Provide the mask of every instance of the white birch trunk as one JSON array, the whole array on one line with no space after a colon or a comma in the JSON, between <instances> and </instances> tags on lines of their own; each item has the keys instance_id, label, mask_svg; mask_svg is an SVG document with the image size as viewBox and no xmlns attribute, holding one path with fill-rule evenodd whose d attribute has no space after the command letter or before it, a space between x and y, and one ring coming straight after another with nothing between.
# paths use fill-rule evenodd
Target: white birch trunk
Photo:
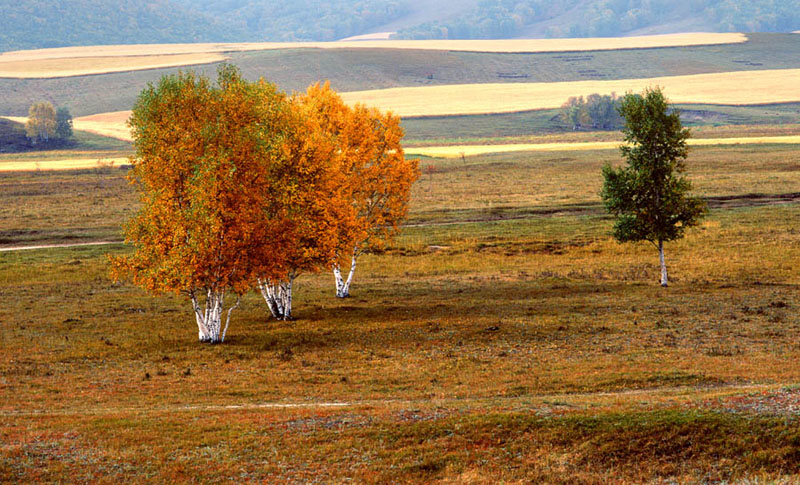
<instances>
[{"instance_id":1,"label":"white birch trunk","mask_svg":"<svg viewBox=\"0 0 800 485\"><path fill-rule=\"evenodd\" d=\"M193 308L198 331L197 334L198 338L201 342L220 343L220 330L222 327L222 307L225 296L225 291L214 291L210 289L206 291L206 299L205 304L201 306L195 294L191 294Z\"/></svg>"},{"instance_id":2,"label":"white birch trunk","mask_svg":"<svg viewBox=\"0 0 800 485\"><path fill-rule=\"evenodd\" d=\"M208 288L204 304L202 307L195 293L190 293L192 303L198 327L198 337L201 342L215 343L219 343L223 341L222 332L222 317L225 291L214 291ZM228 311L228 321L229 323L231 311L237 307L235 306Z\"/></svg>"},{"instance_id":3,"label":"white birch trunk","mask_svg":"<svg viewBox=\"0 0 800 485\"><path fill-rule=\"evenodd\" d=\"M661 287L668 287L668 277L667 268L665 263L664 250L664 245L662 240L659 240L658 248L659 250L659 256L661 268Z\"/></svg>"},{"instance_id":4,"label":"white birch trunk","mask_svg":"<svg viewBox=\"0 0 800 485\"><path fill-rule=\"evenodd\" d=\"M354 248L351 260L351 265L347 280L345 281L342 276L338 262L334 264L334 269L333 269L336 282L336 297L341 298L346 298L350 296L349 291L357 265L357 258L359 254L358 247Z\"/></svg>"},{"instance_id":5,"label":"white birch trunk","mask_svg":"<svg viewBox=\"0 0 800 485\"><path fill-rule=\"evenodd\" d=\"M293 281L297 275L290 273L287 281L277 281L258 279L258 283L259 289L273 317L279 320L292 320L292 291Z\"/></svg>"},{"instance_id":6,"label":"white birch trunk","mask_svg":"<svg viewBox=\"0 0 800 485\"><path fill-rule=\"evenodd\" d=\"M340 298L344 298L344 280L341 273L340 266L336 261L333 266L333 273L335 278L336 292L336 297Z\"/></svg>"}]
</instances>

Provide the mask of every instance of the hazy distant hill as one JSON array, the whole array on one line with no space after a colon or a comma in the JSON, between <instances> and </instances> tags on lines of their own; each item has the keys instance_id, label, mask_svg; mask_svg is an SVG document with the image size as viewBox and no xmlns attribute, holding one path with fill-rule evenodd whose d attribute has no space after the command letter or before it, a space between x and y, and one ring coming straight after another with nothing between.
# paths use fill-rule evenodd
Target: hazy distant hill
<instances>
[{"instance_id":1,"label":"hazy distant hill","mask_svg":"<svg viewBox=\"0 0 800 485\"><path fill-rule=\"evenodd\" d=\"M626 0L452 0L295 0L291 2L280 0L131 0L124 2L105 0L15 0L0 0L0 51L28 48L99 44L240 41L326 41L375 32L397 31L400 38L449 38L454 39L487 38L612 36L693 31L800 31L800 1L796 0Z\"/></svg>"},{"instance_id":2,"label":"hazy distant hill","mask_svg":"<svg viewBox=\"0 0 800 485\"><path fill-rule=\"evenodd\" d=\"M105 0L0 0L0 51L22 49L80 45L144 43L161 43L240 40L246 34L235 27L227 25L199 12L185 9L167 0L128 0L121 2Z\"/></svg>"},{"instance_id":3,"label":"hazy distant hill","mask_svg":"<svg viewBox=\"0 0 800 485\"><path fill-rule=\"evenodd\" d=\"M465 39L476 38L565 37L616 36L647 33L667 33L692 31L787 32L800 29L800 3L796 0L690 0L678 2L671 0L564 0L557 2L546 0L483 0L474 8L455 19L444 22L435 20L399 30L397 37L414 39L437 38Z\"/></svg>"},{"instance_id":4,"label":"hazy distant hill","mask_svg":"<svg viewBox=\"0 0 800 485\"><path fill-rule=\"evenodd\" d=\"M191 8L225 22L247 32L248 40L293 41L331 41L365 33L377 27L391 22L412 12L412 3L405 0L296 0L289 2L282 0L173 0L185 8Z\"/></svg>"}]
</instances>

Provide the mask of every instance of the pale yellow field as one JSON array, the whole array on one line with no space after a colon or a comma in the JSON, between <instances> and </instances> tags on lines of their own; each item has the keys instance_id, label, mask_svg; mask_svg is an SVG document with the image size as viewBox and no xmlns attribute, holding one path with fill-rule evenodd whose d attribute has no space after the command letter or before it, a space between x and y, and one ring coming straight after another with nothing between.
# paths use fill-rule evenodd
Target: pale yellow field
<instances>
[{"instance_id":1,"label":"pale yellow field","mask_svg":"<svg viewBox=\"0 0 800 485\"><path fill-rule=\"evenodd\" d=\"M15 171L61 170L84 169L119 166L128 163L128 158L111 158L101 159L94 158L90 159L74 159L54 160L32 161L22 161L4 162L0 163L0 172Z\"/></svg>"},{"instance_id":2,"label":"pale yellow field","mask_svg":"<svg viewBox=\"0 0 800 485\"><path fill-rule=\"evenodd\" d=\"M495 83L396 88L342 93L344 99L350 103L362 103L408 117L499 113L558 108L571 96L586 96L593 93L607 94L614 92L621 94L629 91L638 92L649 86L661 86L672 103L740 105L763 104L800 101L800 69L743 71L721 73L623 80L540 83Z\"/></svg>"},{"instance_id":3,"label":"pale yellow field","mask_svg":"<svg viewBox=\"0 0 800 485\"><path fill-rule=\"evenodd\" d=\"M281 43L275 42L251 43L147 44L53 48L0 53L0 63L14 61L100 57L142 56L211 53L263 50L306 48L337 49L346 48L378 48L496 52L553 52L671 47L741 43L747 41L747 36L739 33L684 33L676 34L613 38L545 39L462 40L375 40L327 42L303 42Z\"/></svg>"},{"instance_id":4,"label":"pale yellow field","mask_svg":"<svg viewBox=\"0 0 800 485\"><path fill-rule=\"evenodd\" d=\"M377 33L366 34L349 37L341 40L339 42L361 41L380 40L389 40L390 36L396 32L375 32Z\"/></svg>"},{"instance_id":5,"label":"pale yellow field","mask_svg":"<svg viewBox=\"0 0 800 485\"><path fill-rule=\"evenodd\" d=\"M137 56L95 57L40 59L0 61L0 78L40 78L67 77L118 72L204 64L224 61L226 57L219 53L197 53L195 54L180 54Z\"/></svg>"},{"instance_id":6,"label":"pale yellow field","mask_svg":"<svg viewBox=\"0 0 800 485\"><path fill-rule=\"evenodd\" d=\"M126 141L132 141L130 130L126 123L132 111L119 111L99 114L75 118L73 121L73 129L83 131ZM27 123L27 117L20 117L4 116L4 118L24 124Z\"/></svg>"},{"instance_id":7,"label":"pale yellow field","mask_svg":"<svg viewBox=\"0 0 800 485\"><path fill-rule=\"evenodd\" d=\"M605 142L558 143L522 144L486 145L466 145L415 147L407 147L404 152L409 156L426 156L438 158L458 158L462 156L470 156L494 153L500 153L530 151L579 151L616 149L621 145L622 141L607 141ZM701 139L688 139L688 145L693 146L747 145L758 144L800 144L800 136L769 136L765 137L745 137Z\"/></svg>"},{"instance_id":8,"label":"pale yellow field","mask_svg":"<svg viewBox=\"0 0 800 485\"><path fill-rule=\"evenodd\" d=\"M621 141L600 141L596 142L500 144L494 145L463 145L441 146L407 147L405 152L410 155L421 155L446 158L475 155L490 153L496 153L520 151L549 151L594 150L612 149L618 147ZM98 114L74 119L74 128L81 131L85 131L126 141L132 141L132 136L126 122L130 115L131 111L121 111ZM691 138L688 143L695 146L714 145L753 144L768 144L772 143L787 144L800 144L800 136L794 135L776 136L731 137L709 138ZM24 117L4 117L24 124L28 119Z\"/></svg>"}]
</instances>

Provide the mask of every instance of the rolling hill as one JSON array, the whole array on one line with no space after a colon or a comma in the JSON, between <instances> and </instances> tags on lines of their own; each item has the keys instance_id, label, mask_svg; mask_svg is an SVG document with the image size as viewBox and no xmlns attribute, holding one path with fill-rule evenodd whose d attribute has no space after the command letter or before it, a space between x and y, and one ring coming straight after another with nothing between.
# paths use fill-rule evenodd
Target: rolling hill
<instances>
[{"instance_id":1,"label":"rolling hill","mask_svg":"<svg viewBox=\"0 0 800 485\"><path fill-rule=\"evenodd\" d=\"M132 0L118 3L101 0L50 1L34 0L22 2L10 0L0 0L0 52L13 50L81 45L175 42L228 41L241 39L247 35L235 26L222 23L207 15L180 6L167 0Z\"/></svg>"},{"instance_id":2,"label":"rolling hill","mask_svg":"<svg viewBox=\"0 0 800 485\"><path fill-rule=\"evenodd\" d=\"M25 135L25 128L23 124L4 118L0 118L0 153L9 153L27 150L31 148L31 143Z\"/></svg>"},{"instance_id":3,"label":"rolling hill","mask_svg":"<svg viewBox=\"0 0 800 485\"><path fill-rule=\"evenodd\" d=\"M299 0L291 3L274 0L134 0L117 5L103 0L86 0L46 2L42 0L19 2L0 0L0 51L61 46L154 43L294 41L333 41L367 34L396 32L397 39L457 39L599 37L705 31L718 32L789 32L800 29L800 11L793 0L694 0L676 3L665 0L566 0L562 2L539 0L482 0L424 2L420 0Z\"/></svg>"},{"instance_id":4,"label":"rolling hill","mask_svg":"<svg viewBox=\"0 0 800 485\"><path fill-rule=\"evenodd\" d=\"M419 49L371 48L348 47L335 49L299 48L224 52L225 56L240 68L249 79L263 77L288 91L305 89L311 83L329 79L335 89L345 92L395 88L423 88L431 86L495 83L542 83L636 79L743 71L797 69L800 65L796 54L800 49L800 36L793 34L749 34L746 42L712 45L606 50L586 50L599 44L593 41L580 52L477 52L449 50L426 50L422 42ZM43 99L68 108L75 117L130 109L136 97L148 82L156 82L162 75L177 72L178 67L45 79L0 79L0 91L11 95L0 98L0 115L24 116L32 103ZM213 77L216 64L190 66L197 71ZM139 51L120 48L120 52L135 53ZM112 51L98 50L106 55Z\"/></svg>"}]
</instances>

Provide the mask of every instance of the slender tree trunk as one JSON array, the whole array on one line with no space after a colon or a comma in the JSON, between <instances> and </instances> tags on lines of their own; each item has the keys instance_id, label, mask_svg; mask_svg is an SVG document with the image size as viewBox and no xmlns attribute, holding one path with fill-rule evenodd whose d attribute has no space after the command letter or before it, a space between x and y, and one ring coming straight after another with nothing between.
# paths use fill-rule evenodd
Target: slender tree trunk
<instances>
[{"instance_id":1,"label":"slender tree trunk","mask_svg":"<svg viewBox=\"0 0 800 485\"><path fill-rule=\"evenodd\" d=\"M668 287L668 276L667 269L665 261L664 252L664 245L663 240L659 240L658 246L659 252L659 256L661 268L661 287Z\"/></svg>"},{"instance_id":2,"label":"slender tree trunk","mask_svg":"<svg viewBox=\"0 0 800 485\"><path fill-rule=\"evenodd\" d=\"M350 296L349 291L357 265L358 247L354 248L351 260L351 265L347 280L345 281L342 276L338 262L334 264L334 274L336 282L336 296L339 298L346 298Z\"/></svg>"},{"instance_id":3,"label":"slender tree trunk","mask_svg":"<svg viewBox=\"0 0 800 485\"><path fill-rule=\"evenodd\" d=\"M277 319L281 319L283 312L281 301L277 296L279 292L278 285L267 279L262 279L258 278L258 287L273 317Z\"/></svg>"},{"instance_id":4,"label":"slender tree trunk","mask_svg":"<svg viewBox=\"0 0 800 485\"><path fill-rule=\"evenodd\" d=\"M258 279L258 283L259 289L273 317L279 320L292 320L292 292L293 282L296 277L295 273L291 271L286 281L275 281L267 279Z\"/></svg>"},{"instance_id":5,"label":"slender tree trunk","mask_svg":"<svg viewBox=\"0 0 800 485\"><path fill-rule=\"evenodd\" d=\"M344 298L344 280L341 273L340 266L336 261L333 266L333 273L335 278L336 294L336 298Z\"/></svg>"},{"instance_id":6,"label":"slender tree trunk","mask_svg":"<svg viewBox=\"0 0 800 485\"><path fill-rule=\"evenodd\" d=\"M198 337L201 342L215 343L219 343L223 341L224 337L222 333L222 318L225 292L208 289L206 293L205 303L201 305L194 291L190 295L198 327ZM226 329L230 319L231 312L239 305L237 301L237 305L230 309L227 316Z\"/></svg>"}]
</instances>

